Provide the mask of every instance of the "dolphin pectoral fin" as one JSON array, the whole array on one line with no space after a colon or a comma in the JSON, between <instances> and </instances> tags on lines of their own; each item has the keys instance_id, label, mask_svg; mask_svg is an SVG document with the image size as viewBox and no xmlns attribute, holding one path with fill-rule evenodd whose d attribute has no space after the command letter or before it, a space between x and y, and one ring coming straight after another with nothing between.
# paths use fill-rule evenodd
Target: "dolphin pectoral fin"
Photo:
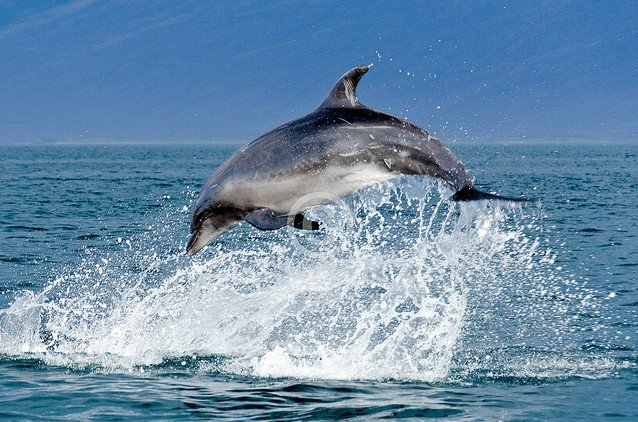
<instances>
[{"instance_id":1,"label":"dolphin pectoral fin","mask_svg":"<svg viewBox=\"0 0 638 422\"><path fill-rule=\"evenodd\" d=\"M494 194L483 192L479 190L472 187L464 187L455 193L450 199L454 201L464 201L487 200L499 200L513 202L528 202L532 200L528 198L517 198L502 196Z\"/></svg>"},{"instance_id":2,"label":"dolphin pectoral fin","mask_svg":"<svg viewBox=\"0 0 638 422\"><path fill-rule=\"evenodd\" d=\"M244 218L248 223L257 228L264 231L271 230L276 230L286 226L288 220L288 216L278 216L271 210L267 208L261 208L246 214Z\"/></svg>"},{"instance_id":3,"label":"dolphin pectoral fin","mask_svg":"<svg viewBox=\"0 0 638 422\"><path fill-rule=\"evenodd\" d=\"M294 216L289 217L287 224L291 227L298 229L315 231L320 229L322 223L307 219L303 214L299 213Z\"/></svg>"},{"instance_id":4,"label":"dolphin pectoral fin","mask_svg":"<svg viewBox=\"0 0 638 422\"><path fill-rule=\"evenodd\" d=\"M279 229L287 225L296 229L316 231L320 229L321 223L307 219L300 213L293 216L278 216L271 210L267 208L261 208L246 214L244 218L250 224L258 229L266 231Z\"/></svg>"}]
</instances>

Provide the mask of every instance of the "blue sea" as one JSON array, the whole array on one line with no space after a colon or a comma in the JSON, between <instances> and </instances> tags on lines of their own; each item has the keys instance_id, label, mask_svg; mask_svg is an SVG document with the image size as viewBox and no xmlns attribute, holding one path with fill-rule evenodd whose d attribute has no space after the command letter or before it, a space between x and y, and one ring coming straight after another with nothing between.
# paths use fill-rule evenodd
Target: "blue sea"
<instances>
[{"instance_id":1,"label":"blue sea","mask_svg":"<svg viewBox=\"0 0 638 422\"><path fill-rule=\"evenodd\" d=\"M511 420L638 418L638 146L626 144L451 144L482 190L534 198L531 203L451 203L450 192L424 178L402 177L308 211L308 215L325 223L318 234L287 229L263 233L243 223L192 258L185 255L190 211L204 181L239 145L198 144L176 145L0 145L0 419L56 420L123 419L337 419L429 418Z\"/></svg>"}]
</instances>

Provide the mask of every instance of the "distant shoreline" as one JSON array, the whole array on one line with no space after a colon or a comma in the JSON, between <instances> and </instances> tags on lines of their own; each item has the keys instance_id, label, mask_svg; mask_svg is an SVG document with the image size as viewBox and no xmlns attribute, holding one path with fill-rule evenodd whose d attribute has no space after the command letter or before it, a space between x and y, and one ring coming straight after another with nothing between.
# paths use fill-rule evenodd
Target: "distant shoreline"
<instances>
[{"instance_id":1,"label":"distant shoreline","mask_svg":"<svg viewBox=\"0 0 638 422\"><path fill-rule=\"evenodd\" d=\"M23 142L0 142L0 147L33 147L56 146L77 146L81 147L90 146L145 146L152 147L159 146L241 146L246 145L251 141L245 141L240 141L45 141ZM619 145L631 145L638 146L638 140L634 139L622 140L618 139L606 140L579 139L557 140L526 140L502 140L482 141L472 140L448 140L448 144L463 146L481 146L485 145L520 146L552 145L573 146L581 145L596 146Z\"/></svg>"}]
</instances>

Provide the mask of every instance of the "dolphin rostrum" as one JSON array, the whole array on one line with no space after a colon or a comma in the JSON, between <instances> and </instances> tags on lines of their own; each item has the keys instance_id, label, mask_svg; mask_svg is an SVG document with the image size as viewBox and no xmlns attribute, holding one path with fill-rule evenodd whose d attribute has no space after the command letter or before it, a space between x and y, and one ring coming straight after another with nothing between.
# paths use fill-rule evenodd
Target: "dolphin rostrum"
<instances>
[{"instance_id":1,"label":"dolphin rostrum","mask_svg":"<svg viewBox=\"0 0 638 422\"><path fill-rule=\"evenodd\" d=\"M356 87L363 75L369 70L369 65L351 69L339 79L321 105L312 113L283 125L261 136L235 153L214 172L205 185L193 210L190 229L192 236L187 247L188 254L193 255L215 238L244 220L261 230L275 230L288 225L298 229L317 230L321 224L305 218L299 209L293 209L299 199L314 192L326 192L338 197L346 196L361 188L404 174L429 176L441 181L454 191L453 200L503 199L516 200L487 193L475 189L466 169L448 147L424 130L404 120L366 107L357 100ZM317 201L306 201L304 209L329 201L320 199L325 195L317 195Z\"/></svg>"}]
</instances>

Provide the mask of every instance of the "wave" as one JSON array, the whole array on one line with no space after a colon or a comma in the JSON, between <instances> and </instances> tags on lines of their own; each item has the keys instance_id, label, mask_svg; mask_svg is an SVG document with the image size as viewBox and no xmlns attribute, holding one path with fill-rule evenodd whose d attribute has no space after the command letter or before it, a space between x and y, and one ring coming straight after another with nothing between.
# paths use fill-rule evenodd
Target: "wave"
<instances>
[{"instance_id":1,"label":"wave","mask_svg":"<svg viewBox=\"0 0 638 422\"><path fill-rule=\"evenodd\" d=\"M510 352L519 345L534 351L526 357L538 359L540 350L556 363L556 374L572 375L586 357L568 355L576 350L584 313L597 304L594 294L555 265L556 253L549 245L541 208L494 202L459 204L445 200L450 193L415 178L403 177L396 182L383 184L346 199L312 209L308 215L324 222L325 231L310 233L288 229L265 233L243 225L193 259L183 254L184 239L172 213L154 224L151 232L128 239L118 239L118 250L89 255L80 267L65 270L39 293L21 292L9 308L0 311L0 354L14 358L38 358L48 364L76 367L96 366L116 371L156 366L168 361L190 362L199 359L198 368L214 366L214 371L252 376L327 379L392 379L432 381L470 378L488 368L501 375L515 372L530 361ZM548 373L547 365L538 365L539 370ZM610 370L607 361L601 370Z\"/></svg>"}]
</instances>

